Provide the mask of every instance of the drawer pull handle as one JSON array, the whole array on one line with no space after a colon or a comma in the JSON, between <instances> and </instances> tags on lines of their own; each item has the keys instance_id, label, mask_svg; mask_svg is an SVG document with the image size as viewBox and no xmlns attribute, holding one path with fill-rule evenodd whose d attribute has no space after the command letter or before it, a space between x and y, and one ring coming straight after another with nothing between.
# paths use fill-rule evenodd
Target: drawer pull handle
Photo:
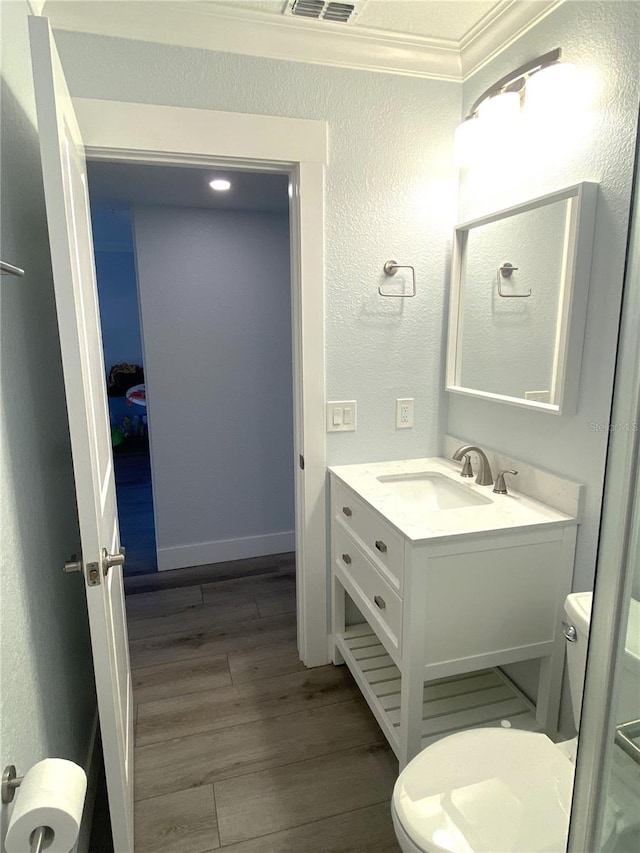
<instances>
[{"instance_id":1,"label":"drawer pull handle","mask_svg":"<svg viewBox=\"0 0 640 853\"><path fill-rule=\"evenodd\" d=\"M374 602L379 609L385 609L386 607L386 603L382 597L378 595L377 595L375 596L374 597Z\"/></svg>"},{"instance_id":2,"label":"drawer pull handle","mask_svg":"<svg viewBox=\"0 0 640 853\"><path fill-rule=\"evenodd\" d=\"M375 543L375 545L376 549L382 553L386 553L387 552L387 548L386 544L382 541L378 539Z\"/></svg>"},{"instance_id":3,"label":"drawer pull handle","mask_svg":"<svg viewBox=\"0 0 640 853\"><path fill-rule=\"evenodd\" d=\"M350 507L346 506L345 505L342 509L343 514L348 517L352 517L352 511Z\"/></svg>"},{"instance_id":4,"label":"drawer pull handle","mask_svg":"<svg viewBox=\"0 0 640 853\"><path fill-rule=\"evenodd\" d=\"M349 554L342 554L342 559L344 563L348 565L352 563L352 560Z\"/></svg>"}]
</instances>

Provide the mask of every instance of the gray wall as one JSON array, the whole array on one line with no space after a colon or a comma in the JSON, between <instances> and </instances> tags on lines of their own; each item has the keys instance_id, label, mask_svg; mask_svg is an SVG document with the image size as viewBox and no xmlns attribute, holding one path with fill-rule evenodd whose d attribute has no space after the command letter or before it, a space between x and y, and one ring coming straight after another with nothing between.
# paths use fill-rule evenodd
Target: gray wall
<instances>
[{"instance_id":1,"label":"gray wall","mask_svg":"<svg viewBox=\"0 0 640 853\"><path fill-rule=\"evenodd\" d=\"M139 206L133 212L145 360L159 568L166 569L287 551L294 549L292 351L288 216L284 214ZM286 193L287 179L283 176L282 193Z\"/></svg>"},{"instance_id":2,"label":"gray wall","mask_svg":"<svg viewBox=\"0 0 640 853\"><path fill-rule=\"evenodd\" d=\"M442 353L447 260L455 218L457 178L451 155L453 132L460 118L460 84L265 59L60 31L55 34L71 93L75 96L327 120L329 129L330 161L326 175L326 343L327 399L358 400L358 431L328 435L328 459L333 464L436 454L441 423ZM417 266L418 298L408 300L382 299L377 292L384 262L389 259ZM395 398L415 397L415 429L395 430Z\"/></svg>"},{"instance_id":3,"label":"gray wall","mask_svg":"<svg viewBox=\"0 0 640 853\"><path fill-rule=\"evenodd\" d=\"M518 147L511 160L505 155L499 162L463 171L460 189L460 217L463 221L584 180L600 182L588 311L577 414L560 417L487 401L450 395L448 433L490 446L586 485L584 520L579 528L574 590L592 589L593 583L608 432L593 428L609 420L628 223L640 80L638 45L640 41L640 3L566 2L464 85L465 108L491 83L528 60L561 45L564 59L575 63L581 73L593 78L596 88L588 109L565 123L542 129L540 136L528 138L529 148Z\"/></svg>"},{"instance_id":4,"label":"gray wall","mask_svg":"<svg viewBox=\"0 0 640 853\"><path fill-rule=\"evenodd\" d=\"M0 764L15 763L20 774L44 757L65 757L85 765L95 710L95 701L84 592L81 577L61 573L62 564L79 546L73 480L47 234L26 21L26 2L0 3L2 41L1 144L1 234L2 258L27 269L24 279L3 276L0 282L1 363L0 492L2 496L0 554L0 628L1 632L0 709ZM3 840L11 807L1 806L0 845Z\"/></svg>"}]
</instances>

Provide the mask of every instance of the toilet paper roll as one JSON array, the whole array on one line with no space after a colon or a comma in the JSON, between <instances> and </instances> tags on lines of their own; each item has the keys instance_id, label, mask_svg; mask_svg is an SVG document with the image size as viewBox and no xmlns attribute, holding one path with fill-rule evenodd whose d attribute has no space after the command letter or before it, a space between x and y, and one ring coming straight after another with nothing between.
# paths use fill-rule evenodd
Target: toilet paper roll
<instances>
[{"instance_id":1,"label":"toilet paper roll","mask_svg":"<svg viewBox=\"0 0 640 853\"><path fill-rule=\"evenodd\" d=\"M28 853L31 848L31 835L39 825L48 827L46 847L47 853L69 853L76 841L79 833L87 784L86 776L82 768L69 760L49 758L39 762L28 771L16 792L16 796L5 840L6 853Z\"/></svg>"}]
</instances>

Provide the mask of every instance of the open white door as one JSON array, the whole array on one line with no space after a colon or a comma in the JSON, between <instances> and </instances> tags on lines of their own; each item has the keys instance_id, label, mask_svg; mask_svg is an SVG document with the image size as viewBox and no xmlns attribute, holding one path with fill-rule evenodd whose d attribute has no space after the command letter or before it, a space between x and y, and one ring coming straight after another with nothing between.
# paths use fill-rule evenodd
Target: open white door
<instances>
[{"instance_id":1,"label":"open white door","mask_svg":"<svg viewBox=\"0 0 640 853\"><path fill-rule=\"evenodd\" d=\"M106 397L103 358L87 189L84 147L47 18L30 17L30 37L48 223L75 478L82 550L82 567L87 599L101 732L114 843L116 853L133 853L133 703L127 637L114 475Z\"/></svg>"}]
</instances>

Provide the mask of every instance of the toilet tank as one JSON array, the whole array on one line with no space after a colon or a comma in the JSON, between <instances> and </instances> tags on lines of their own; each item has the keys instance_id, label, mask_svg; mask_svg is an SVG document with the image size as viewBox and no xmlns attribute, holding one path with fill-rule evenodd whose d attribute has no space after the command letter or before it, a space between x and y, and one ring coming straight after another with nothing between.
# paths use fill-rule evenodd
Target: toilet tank
<instances>
[{"instance_id":1,"label":"toilet tank","mask_svg":"<svg viewBox=\"0 0 640 853\"><path fill-rule=\"evenodd\" d=\"M566 622L564 626L567 654L567 664L575 727L578 731L579 726L586 666L588 640L593 592L583 592L568 594L564 606ZM569 636L575 636L575 642L569 640ZM570 630L572 626L575 630L575 635Z\"/></svg>"},{"instance_id":2,"label":"toilet tank","mask_svg":"<svg viewBox=\"0 0 640 853\"><path fill-rule=\"evenodd\" d=\"M567 627L575 627L575 642L567 641L567 666L576 731L579 727L586 663L589 630L593 592L571 593L565 601L565 616L566 620L565 635L567 637ZM620 672L618 694L615 706L616 725L638 718L638 699L640 687L640 602L631 598L625 649Z\"/></svg>"}]
</instances>

